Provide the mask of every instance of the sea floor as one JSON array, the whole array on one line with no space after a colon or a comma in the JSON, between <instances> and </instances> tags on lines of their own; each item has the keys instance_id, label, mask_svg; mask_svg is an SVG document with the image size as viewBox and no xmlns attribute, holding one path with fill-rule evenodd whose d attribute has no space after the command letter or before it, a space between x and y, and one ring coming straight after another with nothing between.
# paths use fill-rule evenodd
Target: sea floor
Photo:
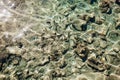
<instances>
[{"instance_id":1,"label":"sea floor","mask_svg":"<svg viewBox=\"0 0 120 80\"><path fill-rule=\"evenodd\" d=\"M0 0L0 80L120 80L120 0Z\"/></svg>"}]
</instances>

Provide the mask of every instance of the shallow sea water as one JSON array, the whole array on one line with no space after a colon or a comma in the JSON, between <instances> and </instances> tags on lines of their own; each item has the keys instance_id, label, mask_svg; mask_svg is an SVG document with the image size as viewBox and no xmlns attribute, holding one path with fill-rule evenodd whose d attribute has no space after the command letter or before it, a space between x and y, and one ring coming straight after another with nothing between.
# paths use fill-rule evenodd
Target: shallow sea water
<instances>
[{"instance_id":1,"label":"shallow sea water","mask_svg":"<svg viewBox=\"0 0 120 80\"><path fill-rule=\"evenodd\" d=\"M0 80L120 80L120 0L0 0Z\"/></svg>"}]
</instances>

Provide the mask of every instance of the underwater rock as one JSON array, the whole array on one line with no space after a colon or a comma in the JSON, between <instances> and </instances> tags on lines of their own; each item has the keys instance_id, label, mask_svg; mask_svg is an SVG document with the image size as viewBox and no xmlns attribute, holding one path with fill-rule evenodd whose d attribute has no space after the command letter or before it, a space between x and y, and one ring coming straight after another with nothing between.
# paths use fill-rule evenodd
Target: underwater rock
<instances>
[{"instance_id":1,"label":"underwater rock","mask_svg":"<svg viewBox=\"0 0 120 80\"><path fill-rule=\"evenodd\" d=\"M120 75L120 67L119 65L116 69L116 70L115 74Z\"/></svg>"},{"instance_id":2,"label":"underwater rock","mask_svg":"<svg viewBox=\"0 0 120 80\"><path fill-rule=\"evenodd\" d=\"M95 19L95 23L99 25L100 25L105 21L99 17L96 17Z\"/></svg>"},{"instance_id":3,"label":"underwater rock","mask_svg":"<svg viewBox=\"0 0 120 80\"><path fill-rule=\"evenodd\" d=\"M7 75L1 74L0 75L0 80L6 80L7 79L6 76Z\"/></svg>"},{"instance_id":4,"label":"underwater rock","mask_svg":"<svg viewBox=\"0 0 120 80\"><path fill-rule=\"evenodd\" d=\"M120 30L120 22L117 22L115 28L116 30Z\"/></svg>"},{"instance_id":5,"label":"underwater rock","mask_svg":"<svg viewBox=\"0 0 120 80\"><path fill-rule=\"evenodd\" d=\"M107 34L108 39L110 39L112 41L118 41L120 38L120 34L116 31L110 31L108 35Z\"/></svg>"},{"instance_id":6,"label":"underwater rock","mask_svg":"<svg viewBox=\"0 0 120 80\"><path fill-rule=\"evenodd\" d=\"M120 7L118 6L119 7L115 7L114 12L116 13L120 13Z\"/></svg>"},{"instance_id":7,"label":"underwater rock","mask_svg":"<svg viewBox=\"0 0 120 80\"><path fill-rule=\"evenodd\" d=\"M107 45L106 41L100 41L100 47L102 48L106 48L107 46Z\"/></svg>"},{"instance_id":8,"label":"underwater rock","mask_svg":"<svg viewBox=\"0 0 120 80\"><path fill-rule=\"evenodd\" d=\"M111 76L106 76L105 80L120 80L120 76L113 74L109 75Z\"/></svg>"},{"instance_id":9,"label":"underwater rock","mask_svg":"<svg viewBox=\"0 0 120 80\"><path fill-rule=\"evenodd\" d=\"M92 57L88 59L87 62L87 63L91 68L96 70L97 71L104 71L105 70L105 66L104 63L103 63L95 58L92 58Z\"/></svg>"},{"instance_id":10,"label":"underwater rock","mask_svg":"<svg viewBox=\"0 0 120 80\"><path fill-rule=\"evenodd\" d=\"M99 6L102 13L104 13L111 14L112 12L112 10L110 6L110 2L106 0L103 0L100 4L100 6Z\"/></svg>"},{"instance_id":11,"label":"underwater rock","mask_svg":"<svg viewBox=\"0 0 120 80\"><path fill-rule=\"evenodd\" d=\"M89 52L89 49L86 47L84 46L86 45L78 44L76 50L75 48L75 52L83 61L84 62L87 60Z\"/></svg>"},{"instance_id":12,"label":"underwater rock","mask_svg":"<svg viewBox=\"0 0 120 80\"><path fill-rule=\"evenodd\" d=\"M87 78L83 77L79 76L81 77L77 77L76 80L89 80Z\"/></svg>"},{"instance_id":13,"label":"underwater rock","mask_svg":"<svg viewBox=\"0 0 120 80\"><path fill-rule=\"evenodd\" d=\"M50 62L50 57L48 56L44 56L46 57L43 57L39 63L39 66L43 66Z\"/></svg>"},{"instance_id":14,"label":"underwater rock","mask_svg":"<svg viewBox=\"0 0 120 80\"><path fill-rule=\"evenodd\" d=\"M91 14L86 14L78 15L77 17L87 22L95 22L95 14L93 13L89 13Z\"/></svg>"},{"instance_id":15,"label":"underwater rock","mask_svg":"<svg viewBox=\"0 0 120 80\"><path fill-rule=\"evenodd\" d=\"M87 30L87 26L86 21L85 21L78 19L80 20L74 20L72 24L73 28L78 31L86 31Z\"/></svg>"},{"instance_id":16,"label":"underwater rock","mask_svg":"<svg viewBox=\"0 0 120 80\"><path fill-rule=\"evenodd\" d=\"M64 71L64 70L57 69L52 71L52 76L55 77L64 77L66 75Z\"/></svg>"}]
</instances>

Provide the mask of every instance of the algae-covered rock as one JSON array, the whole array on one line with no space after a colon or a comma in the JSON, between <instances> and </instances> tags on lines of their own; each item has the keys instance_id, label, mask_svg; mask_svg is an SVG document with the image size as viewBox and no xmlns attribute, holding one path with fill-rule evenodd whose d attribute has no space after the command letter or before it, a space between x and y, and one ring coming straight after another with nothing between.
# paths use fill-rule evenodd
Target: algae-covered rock
<instances>
[{"instance_id":1,"label":"algae-covered rock","mask_svg":"<svg viewBox=\"0 0 120 80\"><path fill-rule=\"evenodd\" d=\"M108 38L109 39L112 41L118 41L120 39L120 35L119 32L113 31L111 31L110 33L109 31Z\"/></svg>"}]
</instances>

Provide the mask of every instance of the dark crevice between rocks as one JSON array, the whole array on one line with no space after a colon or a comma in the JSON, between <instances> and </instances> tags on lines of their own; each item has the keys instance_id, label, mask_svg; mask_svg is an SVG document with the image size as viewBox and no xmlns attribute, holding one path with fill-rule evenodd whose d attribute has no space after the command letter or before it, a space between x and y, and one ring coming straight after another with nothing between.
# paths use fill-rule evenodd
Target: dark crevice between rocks
<instances>
[{"instance_id":1,"label":"dark crevice between rocks","mask_svg":"<svg viewBox=\"0 0 120 80\"><path fill-rule=\"evenodd\" d=\"M120 25L119 25L115 27L116 30L120 30Z\"/></svg>"},{"instance_id":2,"label":"dark crevice between rocks","mask_svg":"<svg viewBox=\"0 0 120 80\"><path fill-rule=\"evenodd\" d=\"M87 59L88 55L85 55L85 56L81 58L84 63ZM81 52L84 54L86 54L86 51Z\"/></svg>"},{"instance_id":3,"label":"dark crevice between rocks","mask_svg":"<svg viewBox=\"0 0 120 80\"><path fill-rule=\"evenodd\" d=\"M67 62L65 61L58 67L62 69L66 67L67 66Z\"/></svg>"},{"instance_id":4,"label":"dark crevice between rocks","mask_svg":"<svg viewBox=\"0 0 120 80\"><path fill-rule=\"evenodd\" d=\"M120 0L115 0L115 3L119 5L120 5Z\"/></svg>"},{"instance_id":5,"label":"dark crevice between rocks","mask_svg":"<svg viewBox=\"0 0 120 80\"><path fill-rule=\"evenodd\" d=\"M93 66L88 64L88 66L92 68L94 70L96 71L94 72L102 72L106 70L103 69L101 70L95 67L93 67Z\"/></svg>"},{"instance_id":6,"label":"dark crevice between rocks","mask_svg":"<svg viewBox=\"0 0 120 80\"><path fill-rule=\"evenodd\" d=\"M53 53L50 57L50 61L57 61L61 58L61 54L56 50L54 51L53 52Z\"/></svg>"},{"instance_id":7,"label":"dark crevice between rocks","mask_svg":"<svg viewBox=\"0 0 120 80\"><path fill-rule=\"evenodd\" d=\"M3 63L4 64L11 65L10 64L18 65L20 60L21 60L21 56L18 56L14 54L4 53L6 54L0 54L0 71L4 70L6 67L6 65L4 67ZM13 63L13 60L17 60L19 62L17 63Z\"/></svg>"},{"instance_id":8,"label":"dark crevice between rocks","mask_svg":"<svg viewBox=\"0 0 120 80\"><path fill-rule=\"evenodd\" d=\"M87 24L83 25L82 24L81 29L82 31L86 31L87 29Z\"/></svg>"},{"instance_id":9,"label":"dark crevice between rocks","mask_svg":"<svg viewBox=\"0 0 120 80\"><path fill-rule=\"evenodd\" d=\"M77 6L75 5L73 6L71 6L71 10L74 11L75 10Z\"/></svg>"},{"instance_id":10,"label":"dark crevice between rocks","mask_svg":"<svg viewBox=\"0 0 120 80\"><path fill-rule=\"evenodd\" d=\"M95 16L93 17L91 17L89 21L91 22L95 22Z\"/></svg>"},{"instance_id":11,"label":"dark crevice between rocks","mask_svg":"<svg viewBox=\"0 0 120 80\"><path fill-rule=\"evenodd\" d=\"M107 13L108 14L112 14L112 9L111 7Z\"/></svg>"},{"instance_id":12,"label":"dark crevice between rocks","mask_svg":"<svg viewBox=\"0 0 120 80\"><path fill-rule=\"evenodd\" d=\"M47 59L49 59L43 63L41 63L37 66L43 66L47 65L50 61L50 57L49 55ZM43 60L44 62L44 59Z\"/></svg>"},{"instance_id":13,"label":"dark crevice between rocks","mask_svg":"<svg viewBox=\"0 0 120 80\"><path fill-rule=\"evenodd\" d=\"M15 54L9 54L9 56L7 62L9 64L10 64L14 61L12 60L16 60L21 61L22 57ZM18 64L17 63L17 65L18 65Z\"/></svg>"},{"instance_id":14,"label":"dark crevice between rocks","mask_svg":"<svg viewBox=\"0 0 120 80\"><path fill-rule=\"evenodd\" d=\"M87 60L89 52L88 48L82 45L77 45L77 46L75 50L75 54L76 52L77 56L81 58L84 63L86 60Z\"/></svg>"},{"instance_id":15,"label":"dark crevice between rocks","mask_svg":"<svg viewBox=\"0 0 120 80\"><path fill-rule=\"evenodd\" d=\"M63 55L67 53L69 50L70 49L65 49L62 53Z\"/></svg>"},{"instance_id":16,"label":"dark crevice between rocks","mask_svg":"<svg viewBox=\"0 0 120 80\"><path fill-rule=\"evenodd\" d=\"M4 63L6 63L9 56L9 55L5 53L1 53L3 54L0 54L0 72L2 69L2 67Z\"/></svg>"},{"instance_id":17,"label":"dark crevice between rocks","mask_svg":"<svg viewBox=\"0 0 120 80\"><path fill-rule=\"evenodd\" d=\"M23 45L20 41L20 43L18 43L18 47L21 48L23 47Z\"/></svg>"},{"instance_id":18,"label":"dark crevice between rocks","mask_svg":"<svg viewBox=\"0 0 120 80\"><path fill-rule=\"evenodd\" d=\"M93 32L95 33L92 33L92 38L97 37L98 37L99 34L97 32Z\"/></svg>"},{"instance_id":19,"label":"dark crevice between rocks","mask_svg":"<svg viewBox=\"0 0 120 80\"><path fill-rule=\"evenodd\" d=\"M86 31L87 29L87 24L84 24L80 26L81 30L77 29L75 25L72 25L75 30L80 31Z\"/></svg>"},{"instance_id":20,"label":"dark crevice between rocks","mask_svg":"<svg viewBox=\"0 0 120 80\"><path fill-rule=\"evenodd\" d=\"M93 4L98 1L96 0L86 0L90 3L88 4Z\"/></svg>"}]
</instances>

